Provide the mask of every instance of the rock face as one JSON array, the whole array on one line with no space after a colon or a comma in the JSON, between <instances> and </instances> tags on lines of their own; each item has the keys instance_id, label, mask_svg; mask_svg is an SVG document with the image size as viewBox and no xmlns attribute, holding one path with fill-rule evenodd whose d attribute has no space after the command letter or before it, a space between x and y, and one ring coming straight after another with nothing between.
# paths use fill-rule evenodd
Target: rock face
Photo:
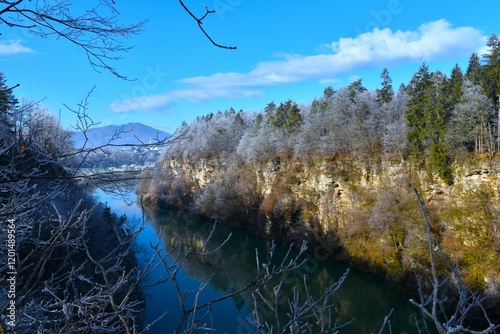
<instances>
[{"instance_id":1,"label":"rock face","mask_svg":"<svg viewBox=\"0 0 500 334\"><path fill-rule=\"evenodd\" d=\"M164 161L161 170L152 182L141 184L140 192L150 201L190 208L201 214L229 222L238 222L268 237L291 241L305 239L322 244L334 256L352 262L362 269L398 280L405 280L415 272L424 272L428 265L428 244L422 216L413 188L417 189L425 202L434 238L438 241L451 262L461 259L461 267L468 282L480 289L495 290L500 277L500 158L477 159L454 165L454 184L448 185L411 162L386 159L374 162L365 162L346 156L314 161L300 161L289 159L278 159L250 166L234 160L212 159L193 162ZM443 272L447 269L442 262Z\"/></svg>"}]
</instances>

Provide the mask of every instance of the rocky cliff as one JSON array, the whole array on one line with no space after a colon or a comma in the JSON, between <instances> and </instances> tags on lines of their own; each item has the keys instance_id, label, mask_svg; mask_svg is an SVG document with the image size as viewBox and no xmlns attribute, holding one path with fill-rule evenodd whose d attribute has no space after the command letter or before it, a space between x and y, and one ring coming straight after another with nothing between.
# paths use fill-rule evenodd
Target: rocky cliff
<instances>
[{"instance_id":1,"label":"rocky cliff","mask_svg":"<svg viewBox=\"0 0 500 334\"><path fill-rule=\"evenodd\" d=\"M305 239L320 244L335 257L348 261L363 269L399 281L415 276L415 272L424 273L428 267L428 246L423 217L413 189L415 187L424 199L433 234L452 264L460 259L460 267L467 282L477 288L497 293L500 271L500 157L472 157L453 166L454 180L452 185L445 184L438 176L430 174L414 163L397 159L383 159L379 161L363 161L346 156L307 161L278 158L268 162L249 165L234 159L203 159L193 162L180 162L176 160L166 160L151 181L144 182L139 189L145 199L155 203L179 206L192 209L201 214L230 223L243 224L252 230L265 236L289 242ZM445 262L440 261L441 270L446 270Z\"/></svg>"}]
</instances>

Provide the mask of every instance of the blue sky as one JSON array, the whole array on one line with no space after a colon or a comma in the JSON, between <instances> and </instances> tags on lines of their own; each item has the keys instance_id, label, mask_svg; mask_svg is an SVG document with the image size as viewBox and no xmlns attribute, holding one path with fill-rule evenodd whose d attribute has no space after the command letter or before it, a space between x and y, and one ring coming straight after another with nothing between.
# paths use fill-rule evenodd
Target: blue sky
<instances>
[{"instance_id":1,"label":"blue sky","mask_svg":"<svg viewBox=\"0 0 500 334\"><path fill-rule=\"evenodd\" d=\"M22 31L0 25L0 69L7 77L9 85L21 84L14 92L18 98L39 101L52 112L61 115L61 122L66 128L76 123L76 116L63 106L75 107L95 85L89 100L89 115L102 125L140 122L171 132L184 121L189 122L197 116L226 109L261 111L269 101L279 102L291 98L298 102L308 102L321 95L325 86L342 87L359 78L369 90L378 88L381 82L380 73L387 66L395 87L408 81L424 60L432 70L438 69L448 74L457 62L465 72L471 52L485 53L485 39L493 33L500 34L500 2L496 0L469 1L383 0L336 1L332 0L301 1L295 0L258 1L236 0L184 1L195 12L202 15L206 6L217 11L204 20L204 28L221 44L237 46L237 50L224 50L212 46L177 1L155 0L142 1L122 0L117 2L124 23L148 19L143 33L124 42L134 48L113 64L121 74L136 80L124 81L106 72L98 73L92 69L83 50L62 40L40 39Z\"/></svg>"}]
</instances>

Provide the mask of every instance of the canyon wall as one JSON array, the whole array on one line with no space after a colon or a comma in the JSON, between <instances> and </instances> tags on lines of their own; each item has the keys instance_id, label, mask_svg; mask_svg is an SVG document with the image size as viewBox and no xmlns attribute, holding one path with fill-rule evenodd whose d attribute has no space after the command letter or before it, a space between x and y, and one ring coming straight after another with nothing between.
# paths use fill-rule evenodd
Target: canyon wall
<instances>
[{"instance_id":1,"label":"canyon wall","mask_svg":"<svg viewBox=\"0 0 500 334\"><path fill-rule=\"evenodd\" d=\"M364 270L398 281L403 281L429 271L427 236L422 213L413 188L418 190L424 201L433 234L451 263L459 262L463 277L475 288L497 294L500 276L500 157L475 156L453 165L454 184L444 184L437 175L433 175L420 168L417 163L388 158L377 161L363 161L346 156L338 156L329 159L299 160L279 158L263 163L245 164L236 159L201 159L191 162L172 160L164 160L150 181L144 181L139 189L145 200L157 204L188 208L198 213L224 222L242 225L259 234L286 242L299 242L305 238L313 244L320 244L335 257L351 263ZM437 263L443 273L447 270L444 260Z\"/></svg>"}]
</instances>

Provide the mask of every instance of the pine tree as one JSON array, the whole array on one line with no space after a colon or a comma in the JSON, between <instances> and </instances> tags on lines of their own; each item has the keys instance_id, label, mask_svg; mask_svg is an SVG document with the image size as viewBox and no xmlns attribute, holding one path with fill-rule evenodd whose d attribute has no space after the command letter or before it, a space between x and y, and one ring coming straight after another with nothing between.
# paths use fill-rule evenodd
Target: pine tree
<instances>
[{"instance_id":1,"label":"pine tree","mask_svg":"<svg viewBox=\"0 0 500 334\"><path fill-rule=\"evenodd\" d=\"M445 183L451 184L453 180L452 173L449 163L448 152L443 142L437 142L432 144L429 148L429 166L432 172L437 173Z\"/></svg>"},{"instance_id":2,"label":"pine tree","mask_svg":"<svg viewBox=\"0 0 500 334\"><path fill-rule=\"evenodd\" d=\"M270 119L270 124L275 127L279 128L283 128L289 133L291 133L295 127L301 123L302 119L297 103L291 100L287 100L286 102L280 104Z\"/></svg>"},{"instance_id":3,"label":"pine tree","mask_svg":"<svg viewBox=\"0 0 500 334\"><path fill-rule=\"evenodd\" d=\"M498 96L500 93L500 38L494 34L490 36L487 42L487 46L489 47L488 53L483 55L485 62L484 70L485 69L483 82L483 86L486 92L496 106L498 106Z\"/></svg>"},{"instance_id":4,"label":"pine tree","mask_svg":"<svg viewBox=\"0 0 500 334\"><path fill-rule=\"evenodd\" d=\"M438 173L445 182L451 183L451 171L449 165L449 156L445 141L447 126L451 111L447 106L446 102L450 100L451 85L444 74L438 71L429 74L428 66L424 63L412 78L407 91L409 98L407 105L406 116L408 129L407 136L408 145L410 152L415 155L429 159L428 166L433 173ZM460 75L456 71L454 81Z\"/></svg>"},{"instance_id":5,"label":"pine tree","mask_svg":"<svg viewBox=\"0 0 500 334\"><path fill-rule=\"evenodd\" d=\"M477 53L473 53L470 58L469 60L468 67L465 74L466 79L470 81L473 85L477 85L481 83L483 74L482 75L483 70L480 61L480 59Z\"/></svg>"},{"instance_id":6,"label":"pine tree","mask_svg":"<svg viewBox=\"0 0 500 334\"><path fill-rule=\"evenodd\" d=\"M274 101L272 101L268 103L264 109L265 115L269 118L273 116L276 110L276 103L275 105Z\"/></svg>"},{"instance_id":7,"label":"pine tree","mask_svg":"<svg viewBox=\"0 0 500 334\"><path fill-rule=\"evenodd\" d=\"M450 96L446 94L447 86L449 85L448 81L443 73L438 71L431 74L431 85L426 88L430 97L428 101L429 104L424 107L425 131L426 132L425 137L428 146L442 141L446 130L446 125L449 118L449 113L447 109L446 102Z\"/></svg>"},{"instance_id":8,"label":"pine tree","mask_svg":"<svg viewBox=\"0 0 500 334\"><path fill-rule=\"evenodd\" d=\"M16 125L15 114L18 102L18 101L14 96L12 90L14 89L6 84L6 79L3 73L0 72L0 145L4 148L9 148L13 144L16 137Z\"/></svg>"},{"instance_id":9,"label":"pine tree","mask_svg":"<svg viewBox=\"0 0 500 334\"><path fill-rule=\"evenodd\" d=\"M450 78L447 83L445 90L445 92L448 96L448 101L446 102L447 108L451 111L460 101L462 94L462 87L464 76L458 64L456 64L451 73Z\"/></svg>"},{"instance_id":10,"label":"pine tree","mask_svg":"<svg viewBox=\"0 0 500 334\"><path fill-rule=\"evenodd\" d=\"M431 84L430 75L428 66L424 63L413 76L407 89L409 99L407 103L407 109L405 114L408 128L407 136L408 146L411 154L418 155L423 154L425 149L426 127L426 121L425 117L428 113L426 111L430 103L430 98L428 88Z\"/></svg>"},{"instance_id":11,"label":"pine tree","mask_svg":"<svg viewBox=\"0 0 500 334\"><path fill-rule=\"evenodd\" d=\"M483 55L486 63L484 67L485 71L483 82L483 87L488 96L491 100L495 108L499 113L497 124L497 149L500 150L500 101L499 103L500 95L500 37L494 34L487 40L487 45L489 49L488 53Z\"/></svg>"},{"instance_id":12,"label":"pine tree","mask_svg":"<svg viewBox=\"0 0 500 334\"><path fill-rule=\"evenodd\" d=\"M329 108L330 108L334 97L337 92L330 86L328 86L324 89L323 94L324 95L320 98L316 98L311 102L311 106L310 107L309 112L313 114L318 114L316 113L322 114Z\"/></svg>"},{"instance_id":13,"label":"pine tree","mask_svg":"<svg viewBox=\"0 0 500 334\"><path fill-rule=\"evenodd\" d=\"M323 93L323 98L328 100L332 98L336 93L335 89L334 89L330 86L326 86Z\"/></svg>"},{"instance_id":14,"label":"pine tree","mask_svg":"<svg viewBox=\"0 0 500 334\"><path fill-rule=\"evenodd\" d=\"M18 102L14 96L12 91L12 87L8 87L6 83L6 79L3 73L0 72L0 122L11 127L14 126L12 117L13 111Z\"/></svg>"},{"instance_id":15,"label":"pine tree","mask_svg":"<svg viewBox=\"0 0 500 334\"><path fill-rule=\"evenodd\" d=\"M431 79L432 85L427 88L430 96L429 104L424 110L428 113L425 116L426 124L425 129L426 135L426 153L429 158L429 166L431 171L438 174L446 183L452 183L452 173L449 165L450 159L449 151L445 142L445 137L447 130L447 126L451 113L450 102L452 99L452 87L450 82L443 73L438 71L431 74ZM455 76L460 76L459 74L455 73Z\"/></svg>"},{"instance_id":16,"label":"pine tree","mask_svg":"<svg viewBox=\"0 0 500 334\"><path fill-rule=\"evenodd\" d=\"M355 98L357 94L368 90L362 85L362 79L358 79L350 84L347 88L348 92L349 92L349 96L352 103L355 103Z\"/></svg>"},{"instance_id":17,"label":"pine tree","mask_svg":"<svg viewBox=\"0 0 500 334\"><path fill-rule=\"evenodd\" d=\"M231 151L235 150L239 142L245 131L246 125L245 126L245 121L243 117L243 112L239 112L234 115L234 119L231 124L229 134L230 132L231 144Z\"/></svg>"},{"instance_id":18,"label":"pine tree","mask_svg":"<svg viewBox=\"0 0 500 334\"><path fill-rule=\"evenodd\" d=\"M392 80L389 75L387 68L384 68L383 72L381 73L381 77L383 80L381 84L382 88L376 90L377 102L379 102L385 105L391 102L394 96L394 92L392 84Z\"/></svg>"}]
</instances>

